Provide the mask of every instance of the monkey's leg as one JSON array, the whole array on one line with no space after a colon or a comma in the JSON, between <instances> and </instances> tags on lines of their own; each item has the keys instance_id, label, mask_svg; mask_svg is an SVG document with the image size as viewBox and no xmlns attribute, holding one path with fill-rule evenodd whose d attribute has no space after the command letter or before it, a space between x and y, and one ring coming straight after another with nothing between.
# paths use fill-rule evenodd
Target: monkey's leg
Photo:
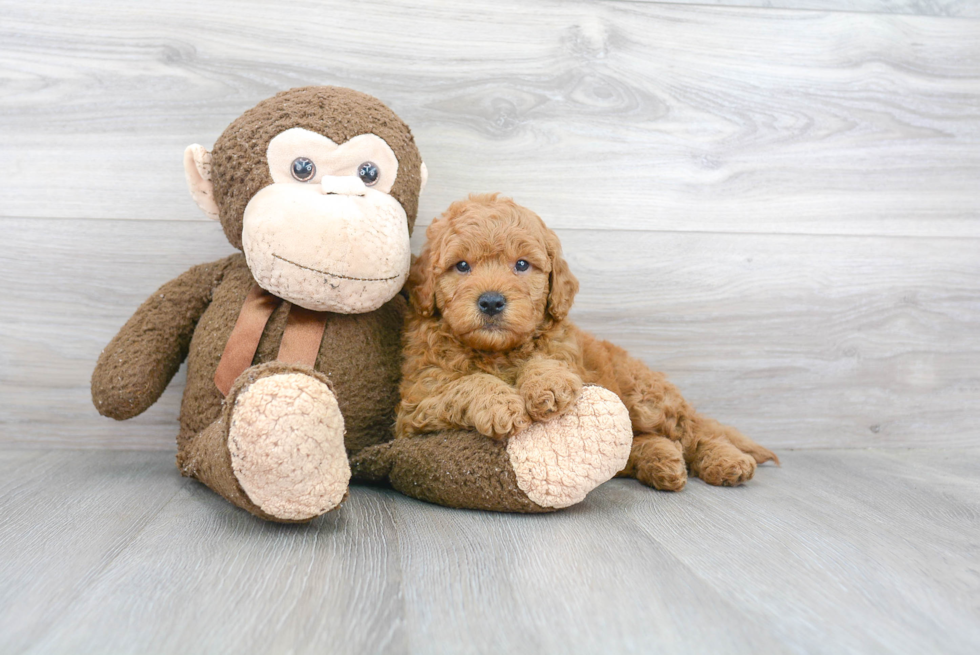
<instances>
[{"instance_id":1,"label":"monkey's leg","mask_svg":"<svg viewBox=\"0 0 980 655\"><path fill-rule=\"evenodd\" d=\"M778 459L775 454L759 445L733 428L710 418L698 417L694 436L685 442L685 457L692 473L709 484L721 486L734 486L750 480L753 476L757 465L772 460L778 464Z\"/></svg>"},{"instance_id":2,"label":"monkey's leg","mask_svg":"<svg viewBox=\"0 0 980 655\"><path fill-rule=\"evenodd\" d=\"M681 491L687 482L687 470L681 443L659 435L646 433L634 437L628 462L625 468L617 474L617 477L632 477L644 484L663 491Z\"/></svg>"},{"instance_id":3,"label":"monkey's leg","mask_svg":"<svg viewBox=\"0 0 980 655\"><path fill-rule=\"evenodd\" d=\"M344 443L344 421L327 378L307 367L271 362L249 368L239 376L225 401L220 418L192 439L178 455L178 463L184 475L196 478L234 504L264 519L282 522L300 522L307 521L335 508L346 498L351 474Z\"/></svg>"},{"instance_id":4,"label":"monkey's leg","mask_svg":"<svg viewBox=\"0 0 980 655\"><path fill-rule=\"evenodd\" d=\"M546 422L538 422L505 441L494 440L472 431L449 431L419 436L397 438L392 442L367 448L351 458L354 478L370 481L388 480L395 489L409 496L450 507L515 512L548 512L578 503L594 488L609 479L627 463L632 436L627 410L613 393L599 387L586 386L577 401L561 416Z\"/></svg>"}]
</instances>

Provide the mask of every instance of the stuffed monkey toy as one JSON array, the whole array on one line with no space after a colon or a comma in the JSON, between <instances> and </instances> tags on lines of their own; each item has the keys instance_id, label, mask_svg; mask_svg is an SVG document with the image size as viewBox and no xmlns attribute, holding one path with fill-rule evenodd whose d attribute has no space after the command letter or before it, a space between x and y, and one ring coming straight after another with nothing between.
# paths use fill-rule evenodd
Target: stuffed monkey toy
<instances>
[{"instance_id":1,"label":"stuffed monkey toy","mask_svg":"<svg viewBox=\"0 0 980 655\"><path fill-rule=\"evenodd\" d=\"M376 98L352 90L325 86L293 89L263 101L231 123L209 152L199 144L188 147L183 159L192 198L210 218L219 221L229 242L242 253L194 267L163 286L147 299L101 353L92 378L92 400L101 414L121 421L142 413L158 399L186 357L189 366L180 415L177 462L182 475L195 478L237 506L269 521L305 522L337 507L347 497L350 480L388 483L405 494L449 506L507 511L548 511L575 503L625 466L632 436L627 411L613 394L597 387L587 389L574 409L558 420L534 425L504 444L467 432L393 440L401 360L400 336L407 305L401 291L411 266L410 238L427 172L408 126Z\"/></svg>"}]
</instances>

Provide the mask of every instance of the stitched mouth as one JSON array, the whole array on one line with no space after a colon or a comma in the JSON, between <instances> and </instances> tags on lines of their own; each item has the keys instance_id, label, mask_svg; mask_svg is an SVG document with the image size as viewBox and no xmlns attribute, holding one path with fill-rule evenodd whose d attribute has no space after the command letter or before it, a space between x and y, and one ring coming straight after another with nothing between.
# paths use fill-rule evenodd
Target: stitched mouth
<instances>
[{"instance_id":1,"label":"stitched mouth","mask_svg":"<svg viewBox=\"0 0 980 655\"><path fill-rule=\"evenodd\" d=\"M339 279L355 281L388 281L396 279L401 276L397 274L389 277L377 278L365 278L341 275L322 270L317 269L297 263L273 253L273 258L277 259L302 269Z\"/></svg>"}]
</instances>

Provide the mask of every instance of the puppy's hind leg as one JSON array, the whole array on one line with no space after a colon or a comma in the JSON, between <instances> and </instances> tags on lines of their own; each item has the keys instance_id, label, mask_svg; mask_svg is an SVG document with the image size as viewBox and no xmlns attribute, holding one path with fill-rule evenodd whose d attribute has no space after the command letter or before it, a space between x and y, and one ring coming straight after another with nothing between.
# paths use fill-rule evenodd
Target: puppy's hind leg
<instances>
[{"instance_id":1,"label":"puppy's hind leg","mask_svg":"<svg viewBox=\"0 0 980 655\"><path fill-rule=\"evenodd\" d=\"M773 452L763 447L752 440L733 427L725 425L713 419L701 417L702 423L709 431L722 434L730 443L743 452L753 457L758 465L770 461L780 464L779 459Z\"/></svg>"},{"instance_id":2,"label":"puppy's hind leg","mask_svg":"<svg viewBox=\"0 0 980 655\"><path fill-rule=\"evenodd\" d=\"M687 482L687 471L681 443L659 435L649 434L642 434L634 437L628 462L626 467L616 477L632 477L646 485L662 491L681 491Z\"/></svg>"},{"instance_id":3,"label":"puppy's hind leg","mask_svg":"<svg viewBox=\"0 0 980 655\"><path fill-rule=\"evenodd\" d=\"M666 491L681 491L687 482L687 467L684 456L685 445L693 440L696 417L694 410L662 373L654 372L641 362L629 356L621 349L605 342L600 342L611 363L616 386L621 390L620 395L629 411L634 437L627 467L619 473L619 477L634 477L647 486Z\"/></svg>"},{"instance_id":4,"label":"puppy's hind leg","mask_svg":"<svg viewBox=\"0 0 980 655\"><path fill-rule=\"evenodd\" d=\"M692 474L697 476L709 484L720 486L736 486L751 479L754 475L757 464L772 460L778 464L778 459L774 453L760 446L733 428L722 424L715 420L699 416L695 437L685 445L685 455Z\"/></svg>"}]
</instances>

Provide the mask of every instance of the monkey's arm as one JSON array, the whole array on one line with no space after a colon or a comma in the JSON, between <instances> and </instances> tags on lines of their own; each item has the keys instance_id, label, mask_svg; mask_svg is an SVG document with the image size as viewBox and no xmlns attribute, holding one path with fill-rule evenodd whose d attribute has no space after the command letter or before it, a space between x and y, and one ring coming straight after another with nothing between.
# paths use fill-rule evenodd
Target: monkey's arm
<instances>
[{"instance_id":1,"label":"monkey's arm","mask_svg":"<svg viewBox=\"0 0 980 655\"><path fill-rule=\"evenodd\" d=\"M396 433L400 436L412 436L450 429L474 429L484 435L496 439L506 438L528 426L531 422L523 398L507 383L487 373L477 373L446 379L444 370L430 370L429 374L424 373L403 385L403 399L398 411Z\"/></svg>"},{"instance_id":2,"label":"monkey's arm","mask_svg":"<svg viewBox=\"0 0 980 655\"><path fill-rule=\"evenodd\" d=\"M145 301L101 353L92 376L91 387L93 402L100 414L118 420L128 419L145 411L159 398L187 355L194 328L211 301L212 292L233 257L194 267L162 286Z\"/></svg>"}]
</instances>

